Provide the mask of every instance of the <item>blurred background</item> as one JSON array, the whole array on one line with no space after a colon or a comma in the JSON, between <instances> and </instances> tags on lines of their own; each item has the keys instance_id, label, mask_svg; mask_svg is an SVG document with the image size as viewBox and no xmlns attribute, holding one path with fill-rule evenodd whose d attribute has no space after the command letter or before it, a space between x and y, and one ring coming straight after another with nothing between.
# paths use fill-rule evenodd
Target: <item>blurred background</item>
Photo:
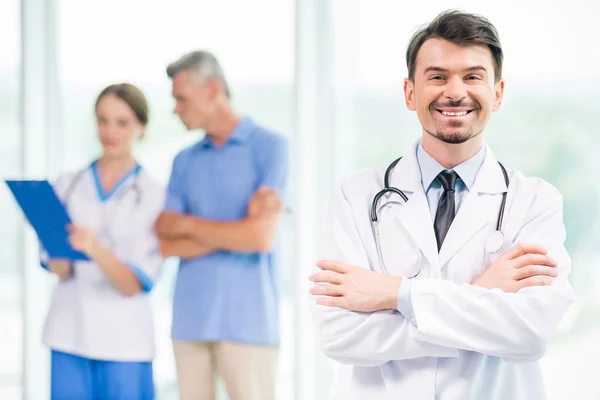
<instances>
[{"instance_id":1,"label":"blurred background","mask_svg":"<svg viewBox=\"0 0 600 400\"><path fill-rule=\"evenodd\" d=\"M285 222L281 353L277 399L328 400L335 374L335 365L320 356L314 344L311 322L307 309L307 276L313 267L316 246L332 186L337 179L359 169L386 163L405 153L420 134L418 119L405 108L402 89L406 70L404 55L411 33L449 7L485 15L497 26L505 53L505 97L502 109L493 118L485 134L497 157L506 165L547 179L563 192L568 249L573 259L572 283L578 296L543 361L551 399L600 399L600 381L596 376L600 368L600 194L597 174L600 145L597 117L599 82L596 69L600 61L597 45L600 34L593 27L600 12L600 4L591 0L573 0L556 5L540 0L507 0L487 3L476 0L411 2L392 0L49 0L0 0L0 177L53 177L62 169L83 167L99 154L92 106L100 90L110 83L125 81L138 85L146 94L151 106L149 132L136 150L140 161L153 174L166 183L174 154L203 135L187 131L171 112L174 105L164 67L183 53L195 49L208 49L218 56L232 87L234 104L240 112L290 137L293 160L292 193L295 213ZM41 329L54 279L38 267L36 241L5 185L1 185L0 264L0 400L41 400L49 398L49 353L41 344ZM173 279L178 263L170 261L165 267L159 285L153 293L159 348L154 371L160 400L177 399L175 369L169 336Z\"/></svg>"}]
</instances>

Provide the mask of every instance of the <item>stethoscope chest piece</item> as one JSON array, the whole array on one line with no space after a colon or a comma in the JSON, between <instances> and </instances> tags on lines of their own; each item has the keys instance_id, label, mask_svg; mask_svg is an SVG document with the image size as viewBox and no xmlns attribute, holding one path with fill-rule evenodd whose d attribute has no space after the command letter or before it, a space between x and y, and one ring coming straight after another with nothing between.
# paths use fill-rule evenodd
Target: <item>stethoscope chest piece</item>
<instances>
[{"instance_id":1,"label":"stethoscope chest piece","mask_svg":"<svg viewBox=\"0 0 600 400\"><path fill-rule=\"evenodd\" d=\"M504 236L502 232L497 230L497 231L493 232L486 240L484 245L486 253L494 253L500 250L502 247L504 240Z\"/></svg>"}]
</instances>

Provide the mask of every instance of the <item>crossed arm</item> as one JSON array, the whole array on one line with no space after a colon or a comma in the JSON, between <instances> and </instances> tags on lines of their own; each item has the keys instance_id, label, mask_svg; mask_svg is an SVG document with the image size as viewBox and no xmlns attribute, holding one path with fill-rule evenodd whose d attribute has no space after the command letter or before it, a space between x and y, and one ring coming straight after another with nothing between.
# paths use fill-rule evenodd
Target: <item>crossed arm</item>
<instances>
[{"instance_id":1,"label":"crossed arm","mask_svg":"<svg viewBox=\"0 0 600 400\"><path fill-rule=\"evenodd\" d=\"M557 200L537 209L537 215L532 215L515 239L515 246L488 269L485 274L471 284L459 285L449 281L428 279L411 280L410 298L414 309L414 316L405 316L396 309L396 300L402 279L377 273L369 269L368 260L356 229L351 208L340 187L336 194L325 244L325 253L329 260L318 263L319 271L310 278L316 285L311 288L311 294L316 296L312 310L323 352L331 358L342 363L360 366L377 366L390 361L426 357L459 357L459 350L471 351L515 361L528 361L537 359L543 355L546 342L573 301L572 292L566 278L570 269L570 260L563 245L565 234L562 218L562 203L558 194L551 193Z\"/></svg>"},{"instance_id":2,"label":"crossed arm","mask_svg":"<svg viewBox=\"0 0 600 400\"><path fill-rule=\"evenodd\" d=\"M278 223L282 210L282 205L274 188L260 187L249 201L247 216L240 220L228 221L218 221L200 218L169 211L162 212L155 224L155 230L160 240L161 251L164 257L175 256L186 259L204 256L216 250L225 250L241 252L267 252L273 247Z\"/></svg>"}]
</instances>

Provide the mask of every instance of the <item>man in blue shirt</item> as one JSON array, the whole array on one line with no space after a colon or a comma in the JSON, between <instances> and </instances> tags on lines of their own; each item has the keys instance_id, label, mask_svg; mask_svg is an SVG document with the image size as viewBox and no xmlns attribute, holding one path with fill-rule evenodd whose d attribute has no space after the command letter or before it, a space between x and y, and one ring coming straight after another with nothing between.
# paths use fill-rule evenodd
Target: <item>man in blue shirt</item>
<instances>
[{"instance_id":1,"label":"man in blue shirt","mask_svg":"<svg viewBox=\"0 0 600 400\"><path fill-rule=\"evenodd\" d=\"M213 55L203 50L184 55L167 68L167 74L172 80L172 94L176 101L174 112L189 129L202 129L207 132L205 138L180 152L175 158L169 184L165 209L157 221L156 226L164 256L177 256L181 259L174 297L172 333L181 400L211 400L215 398L215 366L225 383L231 400L274 400L275 377L279 339L279 292L275 248L277 226L282 209L282 198L287 178L287 146L285 138L258 125L249 118L238 116L230 104L230 91L219 63Z\"/></svg>"}]
</instances>

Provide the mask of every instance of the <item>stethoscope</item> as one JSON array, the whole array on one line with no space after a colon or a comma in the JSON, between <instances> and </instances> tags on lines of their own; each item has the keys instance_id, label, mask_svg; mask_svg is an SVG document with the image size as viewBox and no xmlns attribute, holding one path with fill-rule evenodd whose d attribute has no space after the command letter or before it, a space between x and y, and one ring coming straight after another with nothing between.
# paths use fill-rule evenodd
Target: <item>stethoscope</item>
<instances>
[{"instance_id":1,"label":"stethoscope","mask_svg":"<svg viewBox=\"0 0 600 400\"><path fill-rule=\"evenodd\" d=\"M505 182L508 190L502 194L502 201L500 206L497 220L496 229L486 240L484 246L486 253L495 253L501 249L504 241L504 235L502 231L502 226L509 185L510 181L506 170L502 163L498 162L503 174ZM389 178L396 165L403 158L401 157L392 162L386 169L384 177L384 188L377 193L374 197L372 204L370 215L372 223L377 224L378 220L377 209L378 203L381 197L389 193L394 193L398 195L403 199L405 203L408 202L408 198L404 192L396 187L390 186L389 182ZM382 253L378 242L378 252ZM379 254L380 259L383 261L382 255ZM420 271L420 267L418 273L412 277L417 276ZM378 237L376 240L379 241Z\"/></svg>"},{"instance_id":2,"label":"stethoscope","mask_svg":"<svg viewBox=\"0 0 600 400\"><path fill-rule=\"evenodd\" d=\"M116 207L118 209L124 197L132 190L135 194L135 205L137 208L140 204L142 199L142 191L138 181L141 168L138 164L133 171L133 182L127 187L118 189L118 193L115 193L116 200L120 203ZM101 227L98 236L106 240L108 245L112 249L114 249L117 243L112 236L110 227L112 226L112 222L117 218L114 214L110 219L107 214L106 207L103 207L103 214L101 220ZM63 204L68 209L69 202L74 190L80 182L85 173L94 168L95 162L88 167L78 171L70 183L64 197Z\"/></svg>"}]
</instances>

